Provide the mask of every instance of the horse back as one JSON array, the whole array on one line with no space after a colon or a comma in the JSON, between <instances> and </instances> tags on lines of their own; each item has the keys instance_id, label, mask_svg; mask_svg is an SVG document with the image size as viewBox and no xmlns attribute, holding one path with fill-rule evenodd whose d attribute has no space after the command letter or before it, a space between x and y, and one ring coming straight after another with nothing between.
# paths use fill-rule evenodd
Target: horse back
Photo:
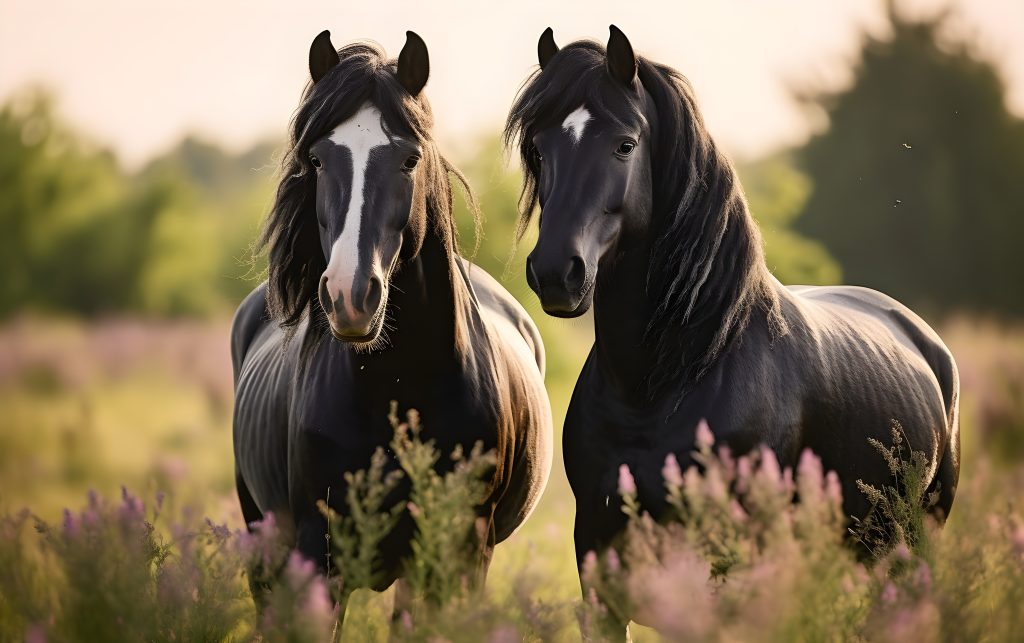
<instances>
[{"instance_id":1,"label":"horse back","mask_svg":"<svg viewBox=\"0 0 1024 643\"><path fill-rule=\"evenodd\" d=\"M954 357L937 333L919 316L900 302L880 292L868 288L851 286L818 287L796 286L789 289L804 300L817 302L826 307L856 312L875 319L882 323L896 340L909 351L916 352L928 366L939 387L948 425L953 426L957 418L959 395L959 376Z\"/></svg>"},{"instance_id":2,"label":"horse back","mask_svg":"<svg viewBox=\"0 0 1024 643\"><path fill-rule=\"evenodd\" d=\"M861 443L864 438L855 431L853 444L845 431L852 421L888 447L892 420L899 422L908 443L904 448L925 452L931 462L933 486L938 483L947 513L959 474L959 378L955 360L936 332L923 320L904 305L882 293L862 287L838 286L834 287L790 287L803 325L797 327L810 335L804 346L814 346L818 366L813 376L822 383L816 393L832 409L816 419L827 431L807 436L815 451L828 453L838 448L847 452L829 460L863 469L866 463L881 462L881 456ZM875 484L889 484L887 479L877 478ZM807 431L817 431L817 427L809 426Z\"/></svg>"}]
</instances>

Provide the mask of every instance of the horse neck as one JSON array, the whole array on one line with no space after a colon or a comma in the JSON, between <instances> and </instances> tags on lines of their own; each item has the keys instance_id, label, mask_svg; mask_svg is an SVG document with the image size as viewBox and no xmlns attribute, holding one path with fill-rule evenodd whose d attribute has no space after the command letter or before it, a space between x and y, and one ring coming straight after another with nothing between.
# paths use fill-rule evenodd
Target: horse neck
<instances>
[{"instance_id":1,"label":"horse neck","mask_svg":"<svg viewBox=\"0 0 1024 643\"><path fill-rule=\"evenodd\" d=\"M650 259L650 245L638 240L637 244L621 253L614 265L599 269L595 288L594 311L595 346L598 367L605 379L611 383L624 399L642 403L643 380L654 362L653 350L644 340L652 304L646 289L637 286L645 282Z\"/></svg>"},{"instance_id":2,"label":"horse neck","mask_svg":"<svg viewBox=\"0 0 1024 643\"><path fill-rule=\"evenodd\" d=\"M645 239L626 243L616 263L607 270L599 270L595 304L595 342L599 366L607 380L613 383L625 401L644 403L667 394L678 398L697 382L743 329L753 309L764 308L772 322L778 305L771 277L763 258L759 233L750 215L731 166L727 162L712 169L720 173L720 186L707 174L708 191L721 187L725 195L720 206L709 210L701 203L695 204L692 211L675 215L689 218L690 225L675 228L679 245L694 244L690 251L670 255L652 246L667 233L666 225L649 230ZM660 276L678 277L680 291L670 298L652 290ZM701 258L702 248L712 248L709 255ZM693 216L703 214L708 220L700 221ZM698 288L685 286L695 280Z\"/></svg>"},{"instance_id":3,"label":"horse neck","mask_svg":"<svg viewBox=\"0 0 1024 643\"><path fill-rule=\"evenodd\" d=\"M465 287L455 264L456 259L429 225L420 252L404 264L393 279L387 345L385 352L401 354L415 353L435 359L444 359L456 355L459 349L456 345L460 327L464 325L462 319L467 314L464 293Z\"/></svg>"}]
</instances>

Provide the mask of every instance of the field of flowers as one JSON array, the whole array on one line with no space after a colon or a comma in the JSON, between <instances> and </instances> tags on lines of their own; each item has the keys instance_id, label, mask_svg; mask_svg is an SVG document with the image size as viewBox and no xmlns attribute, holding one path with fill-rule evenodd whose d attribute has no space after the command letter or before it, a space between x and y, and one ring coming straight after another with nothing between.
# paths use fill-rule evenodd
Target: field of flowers
<instances>
[{"instance_id":1,"label":"field of flowers","mask_svg":"<svg viewBox=\"0 0 1024 643\"><path fill-rule=\"evenodd\" d=\"M372 544L389 526L387 515L375 521L332 521L332 540L340 578L327 583L280 546L272 518L247 534L233 496L230 435L231 389L225 322L167 322L112 320L92 325L23 318L0 331L0 641L322 641L333 640L569 641L615 637L617 615L630 613L649 627L631 626L633 640L706 641L769 640L1018 640L1024 584L1024 330L971 320L953 320L942 329L960 364L963 389L964 460L957 502L945 530L938 531L924 515L928 500L913 482L922 464L897 443L878 445L880 458L889 457L900 489L865 489L894 526L883 533L864 525L853 537L844 533L836 481L809 453L795 471L781 470L769 452L737 458L714 447L714 427L704 427L698 447L703 474L667 460L663 473L673 516L659 524L636 510L629 470L619 472L630 532L618 550L588 555L585 566L586 597L581 600L571 539L573 504L559 459L540 509L520 532L497 549L484 592L473 591L471 562L459 555L478 537L472 517L451 512L474 492L473 472L486 465L487 454L463 454L463 464L447 478L438 478L429 465L437 454L418 442L407 418L396 418L404 474L411 479L418 532L409 578L412 601L392 617L393 592L354 591L373 575ZM548 381L558 427L587 344L579 324L545 326L547 343L567 348ZM355 481L349 501L373 509L390 481L372 469ZM333 596L348 602L347 616L340 631ZM860 538L860 557L843 541ZM256 609L249 582L260 588Z\"/></svg>"}]
</instances>

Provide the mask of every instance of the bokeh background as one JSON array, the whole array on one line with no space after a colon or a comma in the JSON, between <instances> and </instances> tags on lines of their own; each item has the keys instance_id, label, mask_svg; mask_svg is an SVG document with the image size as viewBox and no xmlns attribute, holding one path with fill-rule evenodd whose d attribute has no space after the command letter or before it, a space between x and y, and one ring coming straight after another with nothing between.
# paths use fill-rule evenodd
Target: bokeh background
<instances>
[{"instance_id":1,"label":"bokeh background","mask_svg":"<svg viewBox=\"0 0 1024 643\"><path fill-rule=\"evenodd\" d=\"M163 3L4 0L0 5L0 510L26 507L51 520L91 489L113 496L122 483L145 495L164 490L233 526L242 526L233 491L230 429L232 390L227 338L232 309L262 278L264 262L249 249L270 202L287 123L304 83L309 42L326 27L337 44L372 37L397 56L407 28L422 34L431 50L432 74L428 88L443 149L468 174L485 211L484 233L475 260L504 282L534 316L545 335L549 359L548 383L557 427L592 338L589 320L561 321L546 317L524 283L522 263L531 239L512 253L520 174L499 144L503 116L520 84L534 67L537 36L551 25L560 44L585 36L605 40L610 21L624 29L639 53L681 69L694 84L713 135L734 158L764 235L770 267L784 283L850 283L879 288L913 306L938 328L958 359L963 385L964 478L980 469L1024 467L1024 39L1024 4L1016 0L810 0L637 3L605 2L253 3L210 0ZM578 592L571 542L572 499L559 458L542 505L528 525L497 553L490 587L500 593L504 577L528 564L545 568L541 591L565 600ZM472 224L462 207L463 248L474 247Z\"/></svg>"}]
</instances>

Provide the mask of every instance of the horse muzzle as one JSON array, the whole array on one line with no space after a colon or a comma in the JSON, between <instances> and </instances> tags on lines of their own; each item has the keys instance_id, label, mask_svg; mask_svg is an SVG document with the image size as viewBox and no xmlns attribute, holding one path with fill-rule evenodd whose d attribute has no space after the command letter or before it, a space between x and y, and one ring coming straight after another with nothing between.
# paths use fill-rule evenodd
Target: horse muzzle
<instances>
[{"instance_id":1,"label":"horse muzzle","mask_svg":"<svg viewBox=\"0 0 1024 643\"><path fill-rule=\"evenodd\" d=\"M380 277L374 276L347 290L333 287L328 276L324 275L321 279L319 290L319 300L329 322L332 334L339 340L349 342L368 342L376 338L382 328L387 291Z\"/></svg>"},{"instance_id":2,"label":"horse muzzle","mask_svg":"<svg viewBox=\"0 0 1024 643\"><path fill-rule=\"evenodd\" d=\"M538 295L545 313L557 317L568 318L577 317L588 311L592 302L593 280L588 278L588 272L585 261L579 255L574 255L566 262L543 262L531 254L527 261L527 281L532 290Z\"/></svg>"}]
</instances>

